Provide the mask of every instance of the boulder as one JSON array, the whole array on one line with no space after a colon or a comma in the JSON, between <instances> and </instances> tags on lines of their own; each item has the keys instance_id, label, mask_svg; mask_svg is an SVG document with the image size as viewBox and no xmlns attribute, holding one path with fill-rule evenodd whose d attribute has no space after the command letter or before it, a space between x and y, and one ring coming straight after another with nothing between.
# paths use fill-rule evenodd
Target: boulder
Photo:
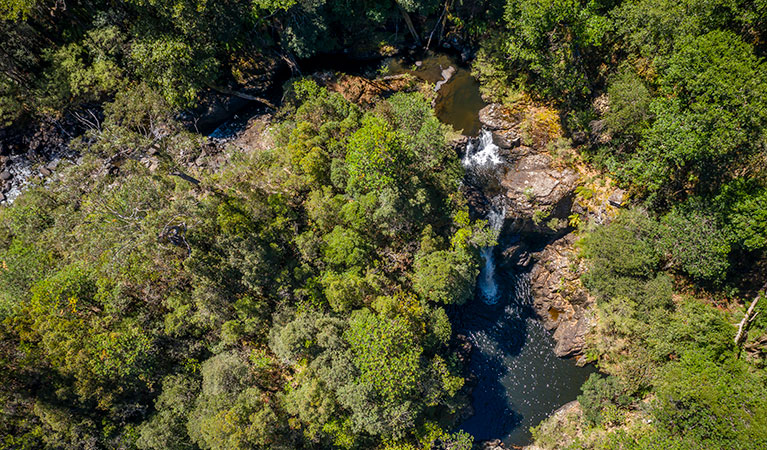
<instances>
[{"instance_id":1,"label":"boulder","mask_svg":"<svg viewBox=\"0 0 767 450\"><path fill-rule=\"evenodd\" d=\"M492 132L493 143L499 147L503 149L508 149L515 148L521 145L522 141L522 137L514 130L497 130Z\"/></svg>"},{"instance_id":2,"label":"boulder","mask_svg":"<svg viewBox=\"0 0 767 450\"><path fill-rule=\"evenodd\" d=\"M556 329L553 336L556 342L554 352L559 357L569 357L577 355L581 355L585 346L585 336L590 330L592 325L588 317L582 316L575 320L571 320L561 323Z\"/></svg>"},{"instance_id":3,"label":"boulder","mask_svg":"<svg viewBox=\"0 0 767 450\"><path fill-rule=\"evenodd\" d=\"M524 269L529 267L533 263L533 258L529 247L525 241L518 241L507 246L502 252L502 262L506 265L515 268L520 268Z\"/></svg>"},{"instance_id":4,"label":"boulder","mask_svg":"<svg viewBox=\"0 0 767 450\"><path fill-rule=\"evenodd\" d=\"M558 228L554 229L550 227L553 218L563 227L567 228L567 218L570 214L573 202L574 192L579 177L572 169L554 167L552 158L548 154L538 153L528 147L520 146L512 152L510 159L515 160L507 168L501 179L501 187L505 190L507 218L513 219L514 231L526 233L540 233L548 235L562 231Z\"/></svg>"},{"instance_id":5,"label":"boulder","mask_svg":"<svg viewBox=\"0 0 767 450\"><path fill-rule=\"evenodd\" d=\"M45 177L50 176L52 173L52 171L46 167L41 167L39 170L41 175Z\"/></svg>"},{"instance_id":6,"label":"boulder","mask_svg":"<svg viewBox=\"0 0 767 450\"><path fill-rule=\"evenodd\" d=\"M617 189L612 192L607 201L613 206L619 207L623 205L626 195L626 191L622 189Z\"/></svg>"},{"instance_id":7,"label":"boulder","mask_svg":"<svg viewBox=\"0 0 767 450\"><path fill-rule=\"evenodd\" d=\"M484 441L481 443L479 448L482 450L505 450L506 448L502 441L499 439L492 439L494 440Z\"/></svg>"},{"instance_id":8,"label":"boulder","mask_svg":"<svg viewBox=\"0 0 767 450\"><path fill-rule=\"evenodd\" d=\"M0 180L4 181L8 181L12 179L13 178L13 174L8 170L7 169L1 172L0 173Z\"/></svg>"},{"instance_id":9,"label":"boulder","mask_svg":"<svg viewBox=\"0 0 767 450\"><path fill-rule=\"evenodd\" d=\"M519 122L519 120L509 109L502 105L497 103L493 103L486 106L479 111L479 120L483 126L490 130L509 130L515 127Z\"/></svg>"}]
</instances>

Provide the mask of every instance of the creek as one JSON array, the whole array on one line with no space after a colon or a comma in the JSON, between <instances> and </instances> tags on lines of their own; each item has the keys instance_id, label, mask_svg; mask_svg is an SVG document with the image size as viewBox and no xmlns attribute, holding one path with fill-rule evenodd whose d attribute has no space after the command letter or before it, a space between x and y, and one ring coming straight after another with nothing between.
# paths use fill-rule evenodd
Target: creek
<instances>
[{"instance_id":1,"label":"creek","mask_svg":"<svg viewBox=\"0 0 767 450\"><path fill-rule=\"evenodd\" d=\"M579 367L571 360L556 357L554 351L555 341L537 318L533 305L529 273L515 271L497 263L497 249L488 247L480 250L483 261L474 298L452 312L454 331L467 337L473 346L469 367L473 380L472 402L473 412L459 427L472 434L477 441L501 438L505 444L520 446L529 444L531 440L530 428L579 395L581 384L596 370L592 367ZM463 160L467 173L467 182L481 184L489 201L488 224L498 236L504 232L505 212L501 194L496 194L499 169L504 162L488 131L482 130L479 138L468 144ZM508 240L520 239L516 236L504 236Z\"/></svg>"},{"instance_id":2,"label":"creek","mask_svg":"<svg viewBox=\"0 0 767 450\"><path fill-rule=\"evenodd\" d=\"M500 438L508 446L523 446L531 443L530 428L579 395L581 384L596 370L592 367L578 367L572 360L555 357L554 350L555 342L549 331L544 328L534 309L529 274L525 272L518 273L497 263L498 252L496 248L481 248L482 264L475 295L469 302L451 311L454 332L467 337L473 346L468 369L472 375L472 414L458 426L473 435L476 442ZM416 75L426 71L425 79L434 82L442 68L452 64L457 68L456 74L440 89L435 108L440 119L473 138L467 145L462 161L467 173L466 183L472 183L483 191L490 206L485 218L498 237L504 232L505 210L498 184L501 167L505 162L497 146L493 144L491 132L481 129L477 113L484 105L479 94L479 85L470 74L442 54L437 57L424 59ZM503 236L508 240L520 239L518 236Z\"/></svg>"},{"instance_id":3,"label":"creek","mask_svg":"<svg viewBox=\"0 0 767 450\"><path fill-rule=\"evenodd\" d=\"M498 263L498 250L492 246L481 250L483 262L477 282L476 295L464 305L452 308L450 313L455 333L466 336L473 346L468 369L471 374L472 396L472 413L458 427L474 435L476 442L501 438L505 444L519 446L530 444L531 436L529 429L580 394L580 387L595 369L577 367L573 361L556 357L553 350L556 342L537 318L533 306L529 274L517 273ZM505 212L498 183L499 171L505 162L488 131L482 130L478 112L485 104L480 96L479 85L467 69L445 54L430 54L362 63L352 60L333 58L309 66L313 71L338 70L374 78L378 73L393 74L409 73L432 84L444 79L444 71L451 66L455 68L448 81L441 86L434 104L436 114L441 121L470 137L462 161L467 173L466 183L472 183L484 193L491 206L485 218L498 235L508 241L520 238L504 235ZM225 142L246 127L250 115L246 111L218 128L210 136Z\"/></svg>"}]
</instances>

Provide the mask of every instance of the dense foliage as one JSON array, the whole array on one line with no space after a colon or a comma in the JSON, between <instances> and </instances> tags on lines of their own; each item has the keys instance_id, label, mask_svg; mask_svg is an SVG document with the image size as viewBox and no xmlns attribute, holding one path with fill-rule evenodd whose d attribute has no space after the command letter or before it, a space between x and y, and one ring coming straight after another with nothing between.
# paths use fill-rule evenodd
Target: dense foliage
<instances>
[{"instance_id":1,"label":"dense foliage","mask_svg":"<svg viewBox=\"0 0 767 450\"><path fill-rule=\"evenodd\" d=\"M66 2L51 0L5 0L0 3L0 112L0 126L24 116L45 114L56 115L84 104L102 102L136 81L148 83L174 107L192 107L210 87L228 93L227 87L238 86L257 92L270 85L280 65L299 71L298 60L319 54L351 52L366 55L389 51L406 43L427 38L440 18L457 24L450 29L463 34L474 34L491 1L449 4L451 13L447 18L441 11L447 6L435 0L347 0L343 1L273 0L233 0L229 1L183 0L134 0L120 1L90 0Z\"/></svg>"},{"instance_id":2,"label":"dense foliage","mask_svg":"<svg viewBox=\"0 0 767 450\"><path fill-rule=\"evenodd\" d=\"M489 96L513 102L519 89L529 90L540 98L560 105L566 111L563 121L571 133L590 135L590 141L580 147L581 155L607 170L655 213L668 216L662 221L672 230L671 265L704 285L719 285L732 275L733 261L760 257L765 249L763 235L767 131L767 63L763 62L767 9L762 2L716 2L648 0L619 2L507 1L505 30L483 45L475 65L475 72L489 89Z\"/></svg>"},{"instance_id":3,"label":"dense foliage","mask_svg":"<svg viewBox=\"0 0 767 450\"><path fill-rule=\"evenodd\" d=\"M583 253L591 267L583 282L597 298L597 325L589 339L589 352L609 376L593 375L584 386L580 401L586 428L592 428L572 448L708 448L737 449L760 448L767 445L767 375L764 358L743 357L743 351L733 340L735 328L731 323L740 318L688 295L675 295L671 278L662 270L673 253L668 251L665 226L641 210L628 210L609 225L595 229L582 241ZM751 330L760 337L765 331L761 322ZM639 421L629 419L632 412L643 418ZM605 429L617 429L613 432L601 433Z\"/></svg>"},{"instance_id":4,"label":"dense foliage","mask_svg":"<svg viewBox=\"0 0 767 450\"><path fill-rule=\"evenodd\" d=\"M764 2L635 0L623 1L507 0L501 31L484 42L473 67L490 98L511 104L520 101L522 91L562 109L562 122L578 145L578 154L625 187L637 208L623 213L610 225L585 229L580 253L589 269L581 280L596 300L597 318L587 346L590 356L607 375L594 376L583 386L581 432L571 448L760 448L766 446L767 387L761 318L751 322L745 349L734 342L737 324L765 281L767 256L765 193L767 189L767 68L765 49L767 6ZM536 431L540 445L558 445L551 427Z\"/></svg>"},{"instance_id":5,"label":"dense foliage","mask_svg":"<svg viewBox=\"0 0 767 450\"><path fill-rule=\"evenodd\" d=\"M766 0L489 0L485 1L179 0L0 0L0 126L21 127L25 121L90 111L95 122L78 117L90 130L72 141L83 161L61 170L56 182L34 186L0 213L0 449L294 449L469 450L472 437L450 431L465 400L464 377L451 345L452 329L445 308L471 297L478 272L478 249L491 241L483 223L472 221L461 192L462 169L427 101L421 95L398 93L365 109L306 80L291 84L259 150L228 149L222 166L210 158L211 144L176 121L208 93L261 95L280 68L297 75L304 58L330 53L384 54L430 35L471 37L480 43L473 68L487 98L519 106L531 99L547 104L545 124L571 137L552 143L553 154L575 142L579 157L626 188L632 206L607 225L581 224L580 255L587 270L581 280L596 304L586 354L601 370L584 385L572 448L767 449L767 304L762 300L742 342L734 341L736 326L767 277L767 6ZM558 443L543 427L534 433L539 444Z\"/></svg>"},{"instance_id":6,"label":"dense foliage","mask_svg":"<svg viewBox=\"0 0 767 450\"><path fill-rule=\"evenodd\" d=\"M463 404L461 368L448 348L452 328L442 305L465 301L478 272L477 248L490 242L482 223L471 222L458 188L463 171L428 103L418 94L398 94L367 112L307 80L293 84L291 99L270 131L275 143L269 150L245 152L230 149L231 161L214 175L196 174L199 184L171 175L186 170L182 162L204 153L205 139L183 131L165 114L164 98L145 87L121 93L107 108L107 120L81 140L84 163L69 168L59 184L33 189L0 212L0 296L2 316L2 448L121 448L160 449L310 448L469 449L471 437L443 431ZM160 163L151 170L139 161L151 148ZM147 138L162 129L161 139ZM104 169L105 157L115 169Z\"/></svg>"}]
</instances>

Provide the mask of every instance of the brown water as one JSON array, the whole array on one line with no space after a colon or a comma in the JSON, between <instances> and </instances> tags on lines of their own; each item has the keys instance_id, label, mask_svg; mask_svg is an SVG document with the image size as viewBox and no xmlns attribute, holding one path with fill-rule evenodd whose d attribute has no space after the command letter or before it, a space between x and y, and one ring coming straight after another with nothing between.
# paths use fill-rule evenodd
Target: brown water
<instances>
[{"instance_id":1,"label":"brown water","mask_svg":"<svg viewBox=\"0 0 767 450\"><path fill-rule=\"evenodd\" d=\"M477 136L481 126L478 117L479 110L486 105L479 94L479 83L474 79L466 68L460 66L455 60L444 54L425 55L419 60L398 58L389 60L387 64L388 72L392 74L409 73L419 78L434 84L443 79L442 70L452 66L458 69L449 81L440 88L435 106L435 113L442 122L451 125L456 131L469 136ZM417 61L421 62L420 66L415 65Z\"/></svg>"}]
</instances>

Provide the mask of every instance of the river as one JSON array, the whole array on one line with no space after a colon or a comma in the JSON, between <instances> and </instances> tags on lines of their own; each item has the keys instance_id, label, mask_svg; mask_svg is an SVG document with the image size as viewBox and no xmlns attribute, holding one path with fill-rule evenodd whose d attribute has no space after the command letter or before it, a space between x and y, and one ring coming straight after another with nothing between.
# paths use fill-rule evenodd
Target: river
<instances>
[{"instance_id":1,"label":"river","mask_svg":"<svg viewBox=\"0 0 767 450\"><path fill-rule=\"evenodd\" d=\"M525 446L531 442L530 428L579 395L581 385L595 369L577 367L572 360L556 358L553 350L555 343L551 335L536 318L533 308L528 274L511 272L496 264L496 248L482 249L483 263L474 299L450 312L455 333L467 336L473 346L469 367L473 377L472 404L473 414L460 424L459 428L471 433L477 442L500 438L508 445ZM505 164L487 132L481 130L478 113L485 104L480 95L478 83L465 68L446 55L437 54L404 59L394 58L365 66L353 61L330 61L324 63L350 72L373 77L382 67L387 74L410 73L431 83L443 80L442 71L453 65L456 69L449 81L440 88L435 105L435 113L441 121L468 136L479 137L470 143L463 161L469 178L482 179L476 173ZM246 126L249 116L246 111L215 130L210 137L224 141L230 139ZM504 223L502 207L496 206L489 215L490 223L500 234ZM496 182L493 188L484 187L487 196L498 195ZM317 65L314 70L327 69L327 65Z\"/></svg>"},{"instance_id":2,"label":"river","mask_svg":"<svg viewBox=\"0 0 767 450\"><path fill-rule=\"evenodd\" d=\"M579 395L581 384L596 370L592 367L577 367L573 360L557 358L554 353L555 341L537 318L533 306L528 273L516 273L497 264L495 248L486 248L481 251L483 263L477 283L476 295L466 304L451 311L454 332L466 336L473 346L469 367L473 377L472 404L473 414L460 424L460 428L472 434L477 442L492 439L502 439L505 444L519 446L531 444L530 428ZM440 119L468 135L480 137L468 145L463 160L469 183L485 179L504 163L488 132L482 131L477 114L484 105L480 97L478 84L467 71L443 55L423 60L420 69L412 72L434 83L443 67L453 64L457 69L451 80L440 89L435 108ZM498 233L503 232L505 211L500 198L490 199L491 207L487 217L490 226ZM497 186L485 187L487 195L496 195Z\"/></svg>"}]
</instances>

